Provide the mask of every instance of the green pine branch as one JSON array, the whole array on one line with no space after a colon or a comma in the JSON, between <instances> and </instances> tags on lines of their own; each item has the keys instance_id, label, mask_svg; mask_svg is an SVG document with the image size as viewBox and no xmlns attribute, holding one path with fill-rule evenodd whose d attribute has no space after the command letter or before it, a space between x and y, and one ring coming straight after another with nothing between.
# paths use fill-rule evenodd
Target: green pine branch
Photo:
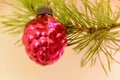
<instances>
[{"instance_id":1,"label":"green pine branch","mask_svg":"<svg viewBox=\"0 0 120 80\"><path fill-rule=\"evenodd\" d=\"M96 0L93 2L92 2L89 0L80 0L77 2L74 0L64 1L66 0L59 0L59 2L56 0L13 0L9 2L2 1L4 2L4 3L9 5L16 9L14 11L12 16L4 16L5 19L2 21L1 22L4 26L1 27L6 29L5 32L14 35L22 34L23 31L25 26L31 19L35 18L36 14L36 8L46 6L52 8L54 12L54 17L58 19L67 29L68 46L75 45L74 50L78 52L79 53L84 50L85 50L84 55L82 58L81 62L81 66L85 66L86 64L90 62L92 64L90 65L95 65L95 63L99 60L100 63L104 70L107 75L109 71L111 71L110 67L111 61L116 61L114 62L120 63L114 58L115 52L116 54L119 50L120 52L120 44L119 46L120 40L120 36L119 38L120 32L120 23L118 23L118 21L120 18L120 10L119 6L115 12L114 12L110 4L111 1L109 0ZM102 59L102 58L106 58L106 64ZM18 43L22 40L20 38L20 40L16 42ZM77 5L77 3L81 3L81 5ZM3 18L3 16L0 17ZM106 65L107 63L107 67Z\"/></svg>"}]
</instances>

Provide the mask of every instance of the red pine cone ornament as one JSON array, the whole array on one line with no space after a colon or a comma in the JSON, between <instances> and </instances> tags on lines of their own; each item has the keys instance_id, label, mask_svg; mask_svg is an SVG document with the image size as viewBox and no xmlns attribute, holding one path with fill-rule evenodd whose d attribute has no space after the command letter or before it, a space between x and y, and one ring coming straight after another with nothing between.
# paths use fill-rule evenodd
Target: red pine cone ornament
<instances>
[{"instance_id":1,"label":"red pine cone ornament","mask_svg":"<svg viewBox=\"0 0 120 80\"><path fill-rule=\"evenodd\" d=\"M37 11L37 15L35 19L31 20L26 26L24 30L24 35L23 33L22 41L25 46L26 52L31 60L32 60L39 64L44 66L45 65L53 64L54 63L63 55L64 49L67 44L66 32L66 28L61 24L54 18L52 16L52 10L50 8L44 7L43 8L39 8Z\"/></svg>"}]
</instances>

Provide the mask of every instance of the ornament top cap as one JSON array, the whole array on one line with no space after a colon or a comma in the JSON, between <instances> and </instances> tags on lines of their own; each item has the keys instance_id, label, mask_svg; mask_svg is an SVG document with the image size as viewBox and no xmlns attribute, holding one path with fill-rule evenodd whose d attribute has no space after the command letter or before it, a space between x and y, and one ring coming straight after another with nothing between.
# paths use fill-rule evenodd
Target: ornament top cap
<instances>
[{"instance_id":1,"label":"ornament top cap","mask_svg":"<svg viewBox=\"0 0 120 80\"><path fill-rule=\"evenodd\" d=\"M37 15L41 15L48 14L52 16L53 11L52 10L51 8L45 7L40 7L42 8L38 8L37 11Z\"/></svg>"}]
</instances>

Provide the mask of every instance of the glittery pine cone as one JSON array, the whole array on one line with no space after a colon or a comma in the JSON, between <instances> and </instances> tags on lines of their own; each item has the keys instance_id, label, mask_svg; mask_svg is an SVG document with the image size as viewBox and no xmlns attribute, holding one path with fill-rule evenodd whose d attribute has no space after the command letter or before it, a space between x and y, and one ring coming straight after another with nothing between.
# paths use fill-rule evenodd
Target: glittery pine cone
<instances>
[{"instance_id":1,"label":"glittery pine cone","mask_svg":"<svg viewBox=\"0 0 120 80\"><path fill-rule=\"evenodd\" d=\"M53 64L55 62L63 55L64 49L67 44L66 33L66 29L63 25L58 22L58 20L57 20L50 15L49 14L45 14L43 15L37 15L37 17L29 22L26 26L24 30L24 35L23 33L22 41L25 46L26 51L30 58L31 59L37 63L41 65L46 65Z\"/></svg>"}]
</instances>

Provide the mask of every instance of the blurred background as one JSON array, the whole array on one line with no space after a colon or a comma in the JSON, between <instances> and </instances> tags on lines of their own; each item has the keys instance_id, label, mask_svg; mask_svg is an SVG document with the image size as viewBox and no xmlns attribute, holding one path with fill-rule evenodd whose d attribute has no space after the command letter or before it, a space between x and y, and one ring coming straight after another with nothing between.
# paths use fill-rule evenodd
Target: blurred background
<instances>
[{"instance_id":1,"label":"blurred background","mask_svg":"<svg viewBox=\"0 0 120 80\"><path fill-rule=\"evenodd\" d=\"M55 64L48 66L44 67L39 65L35 63L29 59L25 52L25 50L23 46L22 47L18 47L14 45L14 42L17 40L15 36L12 36L7 34L3 34L1 30L0 35L0 80L119 80L120 76L120 64L119 64L112 62L111 69L112 69L108 76L106 76L106 75L101 67L102 66L98 63L96 63L96 65L92 67L91 67L88 65L83 68L80 67L80 64L81 54L76 54L72 49L72 47L67 47L65 50L64 54ZM0 1L0 14L11 14L13 10L13 8L6 5L1 2L1 0ZM112 1L111 4L113 8L114 10L117 3L119 6L120 2L119 0L110 0ZM1 23L0 26L2 26ZM5 0L8 1L10 0Z\"/></svg>"}]
</instances>

